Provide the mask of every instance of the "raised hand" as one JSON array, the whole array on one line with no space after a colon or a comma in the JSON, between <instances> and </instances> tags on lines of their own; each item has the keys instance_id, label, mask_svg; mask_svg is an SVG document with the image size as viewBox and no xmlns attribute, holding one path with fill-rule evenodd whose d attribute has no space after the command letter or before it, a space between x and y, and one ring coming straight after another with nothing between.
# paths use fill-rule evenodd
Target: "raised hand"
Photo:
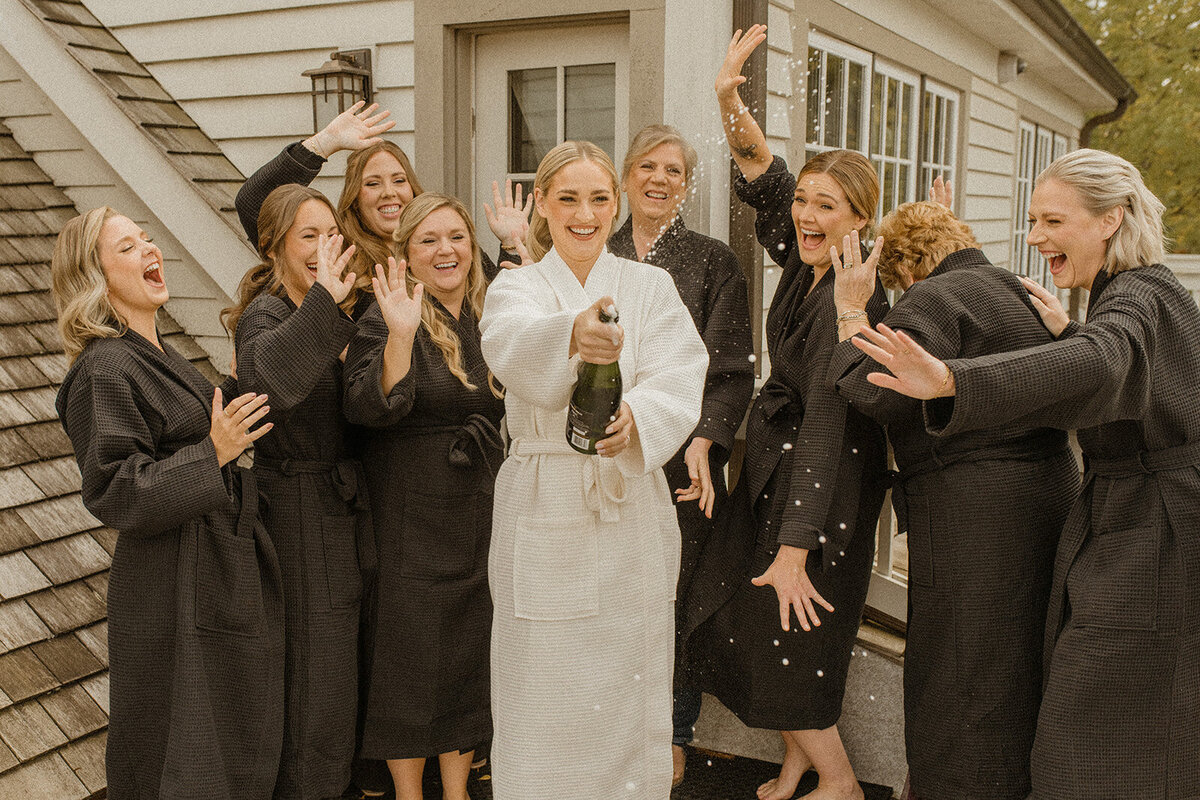
<instances>
[{"instance_id":1,"label":"raised hand","mask_svg":"<svg viewBox=\"0 0 1200 800\"><path fill-rule=\"evenodd\" d=\"M917 399L926 400L955 394L955 380L949 366L931 355L903 331L893 330L881 322L874 331L865 326L852 340L857 347L886 368L893 374L874 372L868 374L868 381L874 384Z\"/></svg>"},{"instance_id":2,"label":"raised hand","mask_svg":"<svg viewBox=\"0 0 1200 800\"><path fill-rule=\"evenodd\" d=\"M736 96L737 88L748 80L741 73L746 61L752 53L766 38L766 25L754 24L744 33L739 29L735 32L729 44L725 59L718 73L714 88L719 99L729 99L731 94Z\"/></svg>"},{"instance_id":3,"label":"raised hand","mask_svg":"<svg viewBox=\"0 0 1200 800\"><path fill-rule=\"evenodd\" d=\"M421 323L421 310L424 285L416 282L410 297L406 280L407 268L406 260L402 259L398 262L389 255L386 276L382 265L376 264L376 276L371 279L377 302L389 330L389 335L407 338L410 342Z\"/></svg>"},{"instance_id":4,"label":"raised hand","mask_svg":"<svg viewBox=\"0 0 1200 800\"><path fill-rule=\"evenodd\" d=\"M940 204L953 211L953 184L945 181L943 175L939 173L935 178L929 191L929 199L933 202Z\"/></svg>"},{"instance_id":5,"label":"raised hand","mask_svg":"<svg viewBox=\"0 0 1200 800\"><path fill-rule=\"evenodd\" d=\"M816 590L806 572L806 562L809 550L785 545L781 545L775 559L763 574L750 581L755 586L772 585L776 592L779 603L781 627L785 632L790 630L790 619L793 608L803 630L808 631L821 624L814 606L819 605L829 612L836 610Z\"/></svg>"},{"instance_id":6,"label":"raised hand","mask_svg":"<svg viewBox=\"0 0 1200 800\"><path fill-rule=\"evenodd\" d=\"M274 423L268 423L252 431L250 429L270 411L269 406L265 405L268 398L265 394L246 393L232 400L228 406L224 406L220 388L215 388L213 399L210 432L219 465L223 466L234 460L252 443L272 429Z\"/></svg>"},{"instance_id":7,"label":"raised hand","mask_svg":"<svg viewBox=\"0 0 1200 800\"><path fill-rule=\"evenodd\" d=\"M490 229L499 240L503 249L509 252L517 251L519 244L524 240L529 227L529 219L534 199L532 193L528 195L522 205L522 186L519 182L514 190L511 179L506 179L504 197L501 196L497 180L492 182L493 205L484 204L485 213Z\"/></svg>"},{"instance_id":8,"label":"raised hand","mask_svg":"<svg viewBox=\"0 0 1200 800\"><path fill-rule=\"evenodd\" d=\"M830 248L831 264L835 279L834 296L837 313L837 333L840 342L850 338L862 328L869 326L866 306L874 292L877 272L877 266L883 244L883 238L878 236L866 261L862 260L858 231L854 230L842 240L844 260L839 256L836 246Z\"/></svg>"},{"instance_id":9,"label":"raised hand","mask_svg":"<svg viewBox=\"0 0 1200 800\"><path fill-rule=\"evenodd\" d=\"M570 349L570 355L578 353L584 361L597 364L609 364L618 360L623 346L623 328L616 322L600 322L599 311L614 305L613 299L606 295L578 314L573 325Z\"/></svg>"},{"instance_id":10,"label":"raised hand","mask_svg":"<svg viewBox=\"0 0 1200 800\"><path fill-rule=\"evenodd\" d=\"M500 262L500 266L505 269L515 269L536 263L529 254L522 240L518 239L515 243L515 249L520 259L520 263L516 263L506 260Z\"/></svg>"},{"instance_id":11,"label":"raised hand","mask_svg":"<svg viewBox=\"0 0 1200 800\"><path fill-rule=\"evenodd\" d=\"M1056 294L1052 293L1043 286L1023 276L1017 276L1030 294L1030 300L1047 328L1056 337L1060 336L1070 322L1070 318Z\"/></svg>"},{"instance_id":12,"label":"raised hand","mask_svg":"<svg viewBox=\"0 0 1200 800\"><path fill-rule=\"evenodd\" d=\"M383 141L381 135L395 126L396 122L388 119L390 111L376 112L378 104L374 103L364 108L366 101L359 101L333 119L327 126L302 143L319 156L326 158L341 150L360 150Z\"/></svg>"},{"instance_id":13,"label":"raised hand","mask_svg":"<svg viewBox=\"0 0 1200 800\"><path fill-rule=\"evenodd\" d=\"M675 490L677 502L698 501L700 509L711 519L715 496L711 475L711 470L708 456L713 440L702 437L694 437L685 451L685 464L688 470L691 486Z\"/></svg>"},{"instance_id":14,"label":"raised hand","mask_svg":"<svg viewBox=\"0 0 1200 800\"><path fill-rule=\"evenodd\" d=\"M348 295L353 286L357 276L352 272L342 276L355 250L354 244L342 251L344 238L340 233L328 237L321 233L318 238L316 274L316 281L329 291L336 303L341 303Z\"/></svg>"}]
</instances>

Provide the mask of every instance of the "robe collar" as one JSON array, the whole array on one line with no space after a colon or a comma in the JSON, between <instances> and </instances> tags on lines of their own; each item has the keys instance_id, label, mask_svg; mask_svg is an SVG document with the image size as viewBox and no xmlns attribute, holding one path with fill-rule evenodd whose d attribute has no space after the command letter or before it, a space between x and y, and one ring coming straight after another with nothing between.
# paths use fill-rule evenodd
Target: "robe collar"
<instances>
[{"instance_id":1,"label":"robe collar","mask_svg":"<svg viewBox=\"0 0 1200 800\"><path fill-rule=\"evenodd\" d=\"M156 328L156 336L161 349L133 330L127 329L122 336L133 348L161 367L182 387L199 400L208 415L212 413L212 387L194 366L163 340ZM231 398L223 398L227 403Z\"/></svg>"},{"instance_id":2,"label":"robe collar","mask_svg":"<svg viewBox=\"0 0 1200 800\"><path fill-rule=\"evenodd\" d=\"M540 262L545 265L545 275L563 307L581 310L606 294L615 297L619 287L620 268L618 258L610 252L606 246L589 272L586 283L581 285L571 269L553 247Z\"/></svg>"}]
</instances>

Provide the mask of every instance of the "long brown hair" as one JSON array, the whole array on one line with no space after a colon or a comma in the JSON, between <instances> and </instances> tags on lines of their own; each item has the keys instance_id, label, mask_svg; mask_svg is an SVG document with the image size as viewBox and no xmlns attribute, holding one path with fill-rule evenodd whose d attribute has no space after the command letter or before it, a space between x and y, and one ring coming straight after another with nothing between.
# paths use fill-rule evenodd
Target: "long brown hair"
<instances>
[{"instance_id":1,"label":"long brown hair","mask_svg":"<svg viewBox=\"0 0 1200 800\"><path fill-rule=\"evenodd\" d=\"M68 221L62 228L56 241L51 263L52 277L52 294L58 314L58 326L65 354L70 362L74 361L92 339L120 337L127 327L109 300L107 282L101 266L98 249L100 233L106 221L120 213L107 206L93 209Z\"/></svg>"},{"instance_id":2,"label":"long brown hair","mask_svg":"<svg viewBox=\"0 0 1200 800\"><path fill-rule=\"evenodd\" d=\"M414 199L424 192L407 154L400 147L389 141L383 141L352 153L347 160L343 188L336 207L342 220L340 230L348 241L356 246L356 252L351 261L351 268L358 276L355 287L369 292L375 264L385 265L389 255L394 255L393 240L372 231L364 221L358 201L367 163L374 155L386 151L398 160L406 174Z\"/></svg>"},{"instance_id":3,"label":"long brown hair","mask_svg":"<svg viewBox=\"0 0 1200 800\"><path fill-rule=\"evenodd\" d=\"M535 176L534 189L540 189L543 195L547 195L554 176L564 167L576 161L590 161L600 165L611 178L614 199L616 206L613 217L614 221L620 216L620 181L613 161L603 149L589 141L568 140L550 150L540 163ZM553 246L551 235L547 221L538 211L535 204L532 213L526 241L527 250L534 261L540 261Z\"/></svg>"},{"instance_id":4,"label":"long brown hair","mask_svg":"<svg viewBox=\"0 0 1200 800\"><path fill-rule=\"evenodd\" d=\"M231 335L236 334L237 325L249 304L262 292L277 292L283 281L283 267L281 255L286 235L295 223L300 206L313 199L328 208L338 229L342 231L342 222L338 213L329 200L317 190L298 184L284 184L273 190L264 201L259 211L257 250L261 261L246 272L240 282L234 304L222 310L220 319ZM360 275L355 285L338 307L348 314L352 313L358 298Z\"/></svg>"},{"instance_id":5,"label":"long brown hair","mask_svg":"<svg viewBox=\"0 0 1200 800\"><path fill-rule=\"evenodd\" d=\"M464 300L476 319L482 314L487 285L483 270L475 227L468 211L457 198L439 193L427 192L417 197L403 209L394 238L398 252L407 260L409 244L418 227L431 213L441 208L450 208L462 219L470 240L472 261L468 274ZM440 351L449 370L467 389L476 390L463 366L461 352L461 343L457 335L434 306L427 290L422 296L421 324ZM489 388L496 397L503 397L502 393L489 370L488 375ZM410 270L407 274L407 288L410 292L418 282Z\"/></svg>"}]
</instances>

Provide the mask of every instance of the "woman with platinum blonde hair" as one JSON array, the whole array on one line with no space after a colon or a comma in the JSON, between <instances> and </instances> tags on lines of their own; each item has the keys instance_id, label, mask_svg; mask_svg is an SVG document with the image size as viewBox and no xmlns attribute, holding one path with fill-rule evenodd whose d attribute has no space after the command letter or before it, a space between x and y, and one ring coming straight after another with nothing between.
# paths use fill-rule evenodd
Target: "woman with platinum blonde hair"
<instances>
[{"instance_id":1,"label":"woman with platinum blonde hair","mask_svg":"<svg viewBox=\"0 0 1200 800\"><path fill-rule=\"evenodd\" d=\"M537 169L529 251L537 263L501 273L490 286L481 323L484 356L506 388L505 408L512 447L497 476L489 574L495 609L492 635L493 787L496 800L558 800L562 798L630 798L666 800L671 790L671 690L675 596L681 537L663 467L696 427L708 359L704 344L669 275L662 269L616 257L604 247L619 209L619 182L610 157L591 142L567 141L548 152ZM624 388L620 409L592 456L573 450L565 438L568 405L580 361L620 364ZM598 313L614 304L621 324L602 321Z\"/></svg>"},{"instance_id":2,"label":"woman with platinum blonde hair","mask_svg":"<svg viewBox=\"0 0 1200 800\"><path fill-rule=\"evenodd\" d=\"M906 744L912 797L921 800L1023 800L1030 791L1029 760L1041 694L1041 651L1056 543L1079 485L1078 468L1063 430L1014 422L938 439L927 432L920 402L870 384L866 375L882 368L848 341L867 321L855 318L841 325L828 376L844 399L887 428L899 473L891 491L900 531L907 531L909 555L909 611L904 669ZM968 226L940 203L905 203L886 216L879 227L883 243L878 255L863 262L854 246L846 246L847 260L835 262L835 298L839 317L851 318L864 312L877 274L885 286L905 292L883 319L890 328L901 329L939 357L968 358L1043 344L1055 340L1033 307L1021 278L988 262Z\"/></svg>"},{"instance_id":3,"label":"woman with platinum blonde hair","mask_svg":"<svg viewBox=\"0 0 1200 800\"><path fill-rule=\"evenodd\" d=\"M210 798L255 800L270 796L277 772L283 731L283 617L279 567L275 550L258 519L258 492L253 476L233 463L249 445L272 429L270 423L255 427L269 411L266 395L244 394L224 405L222 392L159 336L155 315L168 298L161 251L134 221L105 206L67 221L58 237L52 261L52 289L69 366L55 405L74 448L82 479L82 499L89 512L118 532L107 596L111 686L106 768L108 791L113 798L195 797L199 785Z\"/></svg>"},{"instance_id":4,"label":"woman with platinum blonde hair","mask_svg":"<svg viewBox=\"0 0 1200 800\"><path fill-rule=\"evenodd\" d=\"M886 326L861 330L858 345L888 371L870 374L870 382L922 400L928 431L940 441L968 432L1014 424L1076 428L1087 470L1058 546L1050 598L1044 652L1045 687L1032 754L1032 795L1036 800L1147 797L1180 800L1200 795L1200 716L1195 712L1200 686L1200 429L1196 376L1200 374L1200 308L1163 263L1162 207L1131 163L1107 152L1084 149L1061 156L1039 175L1031 201L1029 242L1048 260L1056 287L1089 289L1087 322L1071 326L1070 336L1034 348L973 358L938 358L905 333ZM1049 291L1034 289L1034 304L1044 311L1052 332L1063 332L1069 324Z\"/></svg>"}]
</instances>

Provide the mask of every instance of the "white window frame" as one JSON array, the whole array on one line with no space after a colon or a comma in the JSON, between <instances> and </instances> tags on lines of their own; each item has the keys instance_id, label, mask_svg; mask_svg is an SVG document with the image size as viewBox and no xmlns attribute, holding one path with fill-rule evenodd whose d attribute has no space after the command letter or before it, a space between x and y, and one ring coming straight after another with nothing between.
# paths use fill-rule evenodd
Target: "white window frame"
<instances>
[{"instance_id":1,"label":"white window frame","mask_svg":"<svg viewBox=\"0 0 1200 800\"><path fill-rule=\"evenodd\" d=\"M931 186L934 178L941 173L947 182L954 183L957 176L958 117L961 99L958 91L925 77L921 101L922 121L921 140L918 155L920 170L919 187ZM925 96L933 98L930 107L935 119L929 120L924 118ZM943 145L942 159L933 158L939 140ZM944 102L944 118L939 118L937 114L938 99Z\"/></svg>"},{"instance_id":2,"label":"white window frame","mask_svg":"<svg viewBox=\"0 0 1200 800\"><path fill-rule=\"evenodd\" d=\"M856 149L866 155L869 143L870 107L870 97L874 58L871 53L814 31L809 31L808 48L822 53L822 77L823 83L827 74L827 57L832 55L860 65L864 71L859 117L859 128L862 146ZM845 147L849 106L849 69L843 73L841 86L842 100L841 140L835 145L824 145L824 130L823 117L817 128L815 140L809 136L807 113L805 120L806 160L818 153ZM805 90L807 98L808 86L806 79ZM825 90L830 89L826 83Z\"/></svg>"},{"instance_id":3,"label":"white window frame","mask_svg":"<svg viewBox=\"0 0 1200 800\"><path fill-rule=\"evenodd\" d=\"M920 109L918 103L921 96L921 81L919 75L901 67L876 59L869 104L873 105L874 90L876 80L884 80L881 91L880 118L871 120L871 134L868 138L869 158L876 168L880 183L880 196L877 214L877 220L902 203L916 199L916 187L920 177L918 170L918 138ZM902 130L903 110L903 88L897 102L897 117L893 152L886 152L889 127L887 108L889 100L888 81L894 81L910 89L911 105L908 109L908 132ZM907 167L909 174L908 186L901 192L898 178L901 167ZM892 182L890 196L887 191L886 171L891 167L895 168L896 180ZM878 132L878 147L872 146L871 140ZM906 141L908 146L908 152L901 152Z\"/></svg>"},{"instance_id":4,"label":"white window frame","mask_svg":"<svg viewBox=\"0 0 1200 800\"><path fill-rule=\"evenodd\" d=\"M1027 244L1029 210L1033 188L1037 177L1053 160L1066 153L1071 145L1067 137L1050 129L1023 119L1019 121L1017 147L1011 265L1014 273L1028 277L1049 289L1055 291L1048 265L1035 248Z\"/></svg>"}]
</instances>

